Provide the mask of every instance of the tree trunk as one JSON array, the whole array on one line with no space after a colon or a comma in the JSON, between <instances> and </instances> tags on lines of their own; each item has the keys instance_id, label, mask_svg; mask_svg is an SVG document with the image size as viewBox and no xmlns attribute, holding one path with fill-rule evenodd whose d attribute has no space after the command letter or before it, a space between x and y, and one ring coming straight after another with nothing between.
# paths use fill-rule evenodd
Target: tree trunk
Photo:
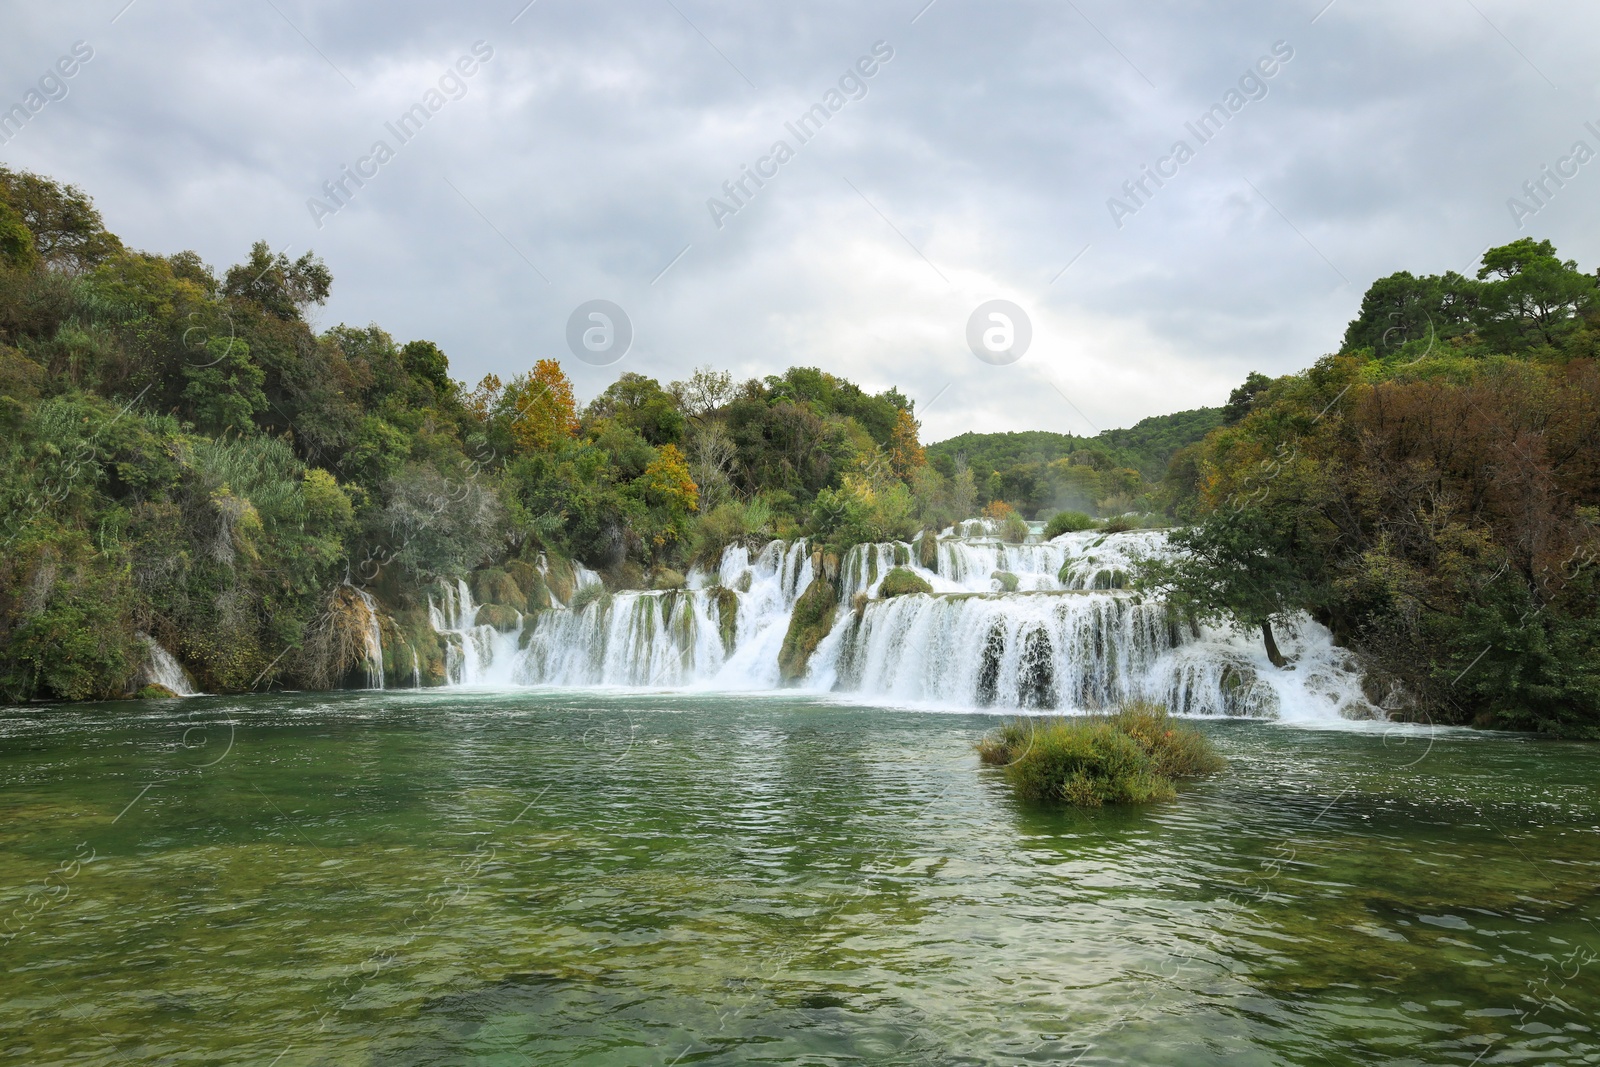
<instances>
[{"instance_id":1,"label":"tree trunk","mask_svg":"<svg viewBox=\"0 0 1600 1067\"><path fill-rule=\"evenodd\" d=\"M1267 655L1274 666L1280 669L1284 668L1288 665L1288 661L1281 653L1276 644L1270 620L1262 620L1262 634Z\"/></svg>"}]
</instances>

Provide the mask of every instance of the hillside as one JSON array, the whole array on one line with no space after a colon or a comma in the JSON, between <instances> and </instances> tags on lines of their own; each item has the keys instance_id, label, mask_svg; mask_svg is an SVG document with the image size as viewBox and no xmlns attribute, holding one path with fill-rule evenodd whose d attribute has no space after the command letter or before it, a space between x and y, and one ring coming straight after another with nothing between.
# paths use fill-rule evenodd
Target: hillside
<instances>
[{"instance_id":1,"label":"hillside","mask_svg":"<svg viewBox=\"0 0 1600 1067\"><path fill-rule=\"evenodd\" d=\"M1173 455L1222 424L1222 408L1204 408L1146 418L1131 427L1103 431L1093 437L1037 431L980 434L967 433L926 446L928 462L950 476L962 461L972 470L981 503L1004 500L1031 517L1067 507L1106 513L1149 505Z\"/></svg>"}]
</instances>

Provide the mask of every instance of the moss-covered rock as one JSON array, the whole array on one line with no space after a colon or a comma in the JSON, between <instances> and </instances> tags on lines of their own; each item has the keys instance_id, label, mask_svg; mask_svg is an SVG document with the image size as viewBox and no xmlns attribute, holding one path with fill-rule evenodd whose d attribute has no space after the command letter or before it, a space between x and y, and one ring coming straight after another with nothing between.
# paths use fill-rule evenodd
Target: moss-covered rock
<instances>
[{"instance_id":1,"label":"moss-covered rock","mask_svg":"<svg viewBox=\"0 0 1600 1067\"><path fill-rule=\"evenodd\" d=\"M1119 589L1128 588L1128 577L1126 571L1120 568L1104 569L1097 571L1091 587L1096 590Z\"/></svg>"},{"instance_id":2,"label":"moss-covered rock","mask_svg":"<svg viewBox=\"0 0 1600 1067\"><path fill-rule=\"evenodd\" d=\"M999 583L1000 591L1005 592L1016 592L1019 587L1019 579L1015 574L1007 571L996 570L991 573L991 579Z\"/></svg>"},{"instance_id":3,"label":"moss-covered rock","mask_svg":"<svg viewBox=\"0 0 1600 1067\"><path fill-rule=\"evenodd\" d=\"M717 614L719 633L725 654L731 654L736 646L737 638L737 620L739 601L734 591L725 587L719 586L712 591L712 601Z\"/></svg>"},{"instance_id":4,"label":"moss-covered rock","mask_svg":"<svg viewBox=\"0 0 1600 1067\"><path fill-rule=\"evenodd\" d=\"M686 578L681 572L665 567L658 567L651 577L651 588L658 590L673 590L685 588Z\"/></svg>"},{"instance_id":5,"label":"moss-covered rock","mask_svg":"<svg viewBox=\"0 0 1600 1067\"><path fill-rule=\"evenodd\" d=\"M1049 518L1044 531L1044 539L1049 540L1068 532L1079 532L1096 528L1096 519L1085 513L1078 511L1065 510L1057 512Z\"/></svg>"},{"instance_id":6,"label":"moss-covered rock","mask_svg":"<svg viewBox=\"0 0 1600 1067\"><path fill-rule=\"evenodd\" d=\"M166 686L158 683L150 683L141 688L135 695L137 699L159 699L176 698L180 695Z\"/></svg>"},{"instance_id":7,"label":"moss-covered rock","mask_svg":"<svg viewBox=\"0 0 1600 1067\"><path fill-rule=\"evenodd\" d=\"M519 628L521 623L521 616L514 608L500 604L484 604L479 608L475 620L475 626L491 626L502 632L511 632Z\"/></svg>"},{"instance_id":8,"label":"moss-covered rock","mask_svg":"<svg viewBox=\"0 0 1600 1067\"><path fill-rule=\"evenodd\" d=\"M481 604L492 604L507 607L523 613L528 607L525 593L505 569L497 568L485 568L473 573L470 584L474 598Z\"/></svg>"},{"instance_id":9,"label":"moss-covered rock","mask_svg":"<svg viewBox=\"0 0 1600 1067\"><path fill-rule=\"evenodd\" d=\"M551 596L563 604L570 606L577 589L577 573L571 561L559 556L546 554L545 581Z\"/></svg>"},{"instance_id":10,"label":"moss-covered rock","mask_svg":"<svg viewBox=\"0 0 1600 1067\"><path fill-rule=\"evenodd\" d=\"M811 658L820 642L831 630L837 604L836 595L831 584L822 580L813 580L796 602L779 656L780 677L786 685L804 678Z\"/></svg>"},{"instance_id":11,"label":"moss-covered rock","mask_svg":"<svg viewBox=\"0 0 1600 1067\"><path fill-rule=\"evenodd\" d=\"M649 588L644 569L641 563L633 559L625 558L614 566L603 570L601 574L608 588L614 591L625 590L643 590Z\"/></svg>"},{"instance_id":12,"label":"moss-covered rock","mask_svg":"<svg viewBox=\"0 0 1600 1067\"><path fill-rule=\"evenodd\" d=\"M550 594L546 583L534 565L522 560L514 560L507 563L504 568L506 573L524 595L526 604L518 610L529 611L543 610L551 607Z\"/></svg>"},{"instance_id":13,"label":"moss-covered rock","mask_svg":"<svg viewBox=\"0 0 1600 1067\"><path fill-rule=\"evenodd\" d=\"M903 566L909 564L911 560L910 548L907 544L897 542L893 546L893 561L896 566Z\"/></svg>"},{"instance_id":14,"label":"moss-covered rock","mask_svg":"<svg viewBox=\"0 0 1600 1067\"><path fill-rule=\"evenodd\" d=\"M886 598L915 593L933 593L931 585L912 571L903 567L895 567L888 572L880 587L880 595Z\"/></svg>"},{"instance_id":15,"label":"moss-covered rock","mask_svg":"<svg viewBox=\"0 0 1600 1067\"><path fill-rule=\"evenodd\" d=\"M926 569L938 573L938 541L936 531L928 526L917 543L919 565Z\"/></svg>"}]
</instances>

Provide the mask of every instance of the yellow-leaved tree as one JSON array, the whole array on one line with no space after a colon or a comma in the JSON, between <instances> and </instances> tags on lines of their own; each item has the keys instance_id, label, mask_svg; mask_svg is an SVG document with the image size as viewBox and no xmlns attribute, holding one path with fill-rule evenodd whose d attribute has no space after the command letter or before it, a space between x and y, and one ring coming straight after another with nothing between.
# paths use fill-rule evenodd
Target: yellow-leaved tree
<instances>
[{"instance_id":1,"label":"yellow-leaved tree","mask_svg":"<svg viewBox=\"0 0 1600 1067\"><path fill-rule=\"evenodd\" d=\"M539 359L530 374L516 376L505 390L501 405L510 413L512 434L519 446L529 450L548 451L577 433L579 424L572 385L557 360Z\"/></svg>"},{"instance_id":2,"label":"yellow-leaved tree","mask_svg":"<svg viewBox=\"0 0 1600 1067\"><path fill-rule=\"evenodd\" d=\"M888 446L889 462L896 476L908 482L914 470L926 464L925 453L918 440L919 425L910 412L902 408L898 413Z\"/></svg>"},{"instance_id":3,"label":"yellow-leaved tree","mask_svg":"<svg viewBox=\"0 0 1600 1067\"><path fill-rule=\"evenodd\" d=\"M653 539L658 546L669 541L681 539L688 531L689 515L698 509L699 489L691 476L685 456L675 445L668 443L656 450L656 455L647 465L641 478L645 502L660 513L661 522Z\"/></svg>"}]
</instances>

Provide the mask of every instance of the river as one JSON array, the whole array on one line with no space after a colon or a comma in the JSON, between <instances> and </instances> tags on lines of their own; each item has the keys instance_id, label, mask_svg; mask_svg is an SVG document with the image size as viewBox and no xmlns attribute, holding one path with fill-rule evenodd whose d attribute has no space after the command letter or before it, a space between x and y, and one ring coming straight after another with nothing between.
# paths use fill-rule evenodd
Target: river
<instances>
[{"instance_id":1,"label":"river","mask_svg":"<svg viewBox=\"0 0 1600 1067\"><path fill-rule=\"evenodd\" d=\"M1230 761L1229 771L1148 809L1083 812L1020 804L971 747L996 716L852 705L839 696L529 689L271 695L0 711L5 809L0 885L7 937L0 997L5 1061L19 1063L434 1064L1454 1064L1599 1062L1600 787L1591 746L1381 723L1197 719Z\"/></svg>"}]
</instances>

